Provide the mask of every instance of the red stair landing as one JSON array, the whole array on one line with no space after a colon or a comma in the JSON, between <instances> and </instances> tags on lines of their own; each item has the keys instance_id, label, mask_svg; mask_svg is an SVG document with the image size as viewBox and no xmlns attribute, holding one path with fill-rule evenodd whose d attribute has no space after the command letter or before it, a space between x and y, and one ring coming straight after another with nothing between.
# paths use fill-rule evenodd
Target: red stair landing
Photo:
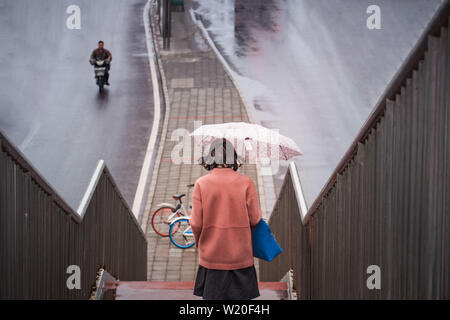
<instances>
[{"instance_id":1,"label":"red stair landing","mask_svg":"<svg viewBox=\"0 0 450 320\"><path fill-rule=\"evenodd\" d=\"M202 298L193 295L194 282L122 282L107 282L105 285L105 290L113 293L116 300L201 300ZM260 297L254 300L287 300L288 298L287 286L286 282L259 282Z\"/></svg>"}]
</instances>

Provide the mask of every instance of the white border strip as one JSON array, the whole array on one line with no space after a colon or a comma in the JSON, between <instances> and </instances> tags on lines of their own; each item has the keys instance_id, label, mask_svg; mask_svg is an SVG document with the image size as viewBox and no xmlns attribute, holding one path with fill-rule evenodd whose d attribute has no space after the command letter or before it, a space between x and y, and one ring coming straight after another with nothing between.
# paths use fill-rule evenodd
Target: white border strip
<instances>
[{"instance_id":1,"label":"white border strip","mask_svg":"<svg viewBox=\"0 0 450 320\"><path fill-rule=\"evenodd\" d=\"M303 224L307 224L308 220L307 214L308 210L306 202L299 177L297 169L295 162L293 162L293 161L289 163L289 169L292 179L296 197L297 198L297 202L300 209L301 219Z\"/></svg>"},{"instance_id":2,"label":"white border strip","mask_svg":"<svg viewBox=\"0 0 450 320\"><path fill-rule=\"evenodd\" d=\"M154 101L154 115L152 129L144 160L132 207L132 210L137 220L142 206L145 187L147 183L148 174L149 174L150 165L156 142L161 114L161 108L159 87L156 73L155 58L151 41L150 20L149 15L151 4L151 0L148 0L143 11L143 15L149 63L152 80Z\"/></svg>"},{"instance_id":3,"label":"white border strip","mask_svg":"<svg viewBox=\"0 0 450 320\"><path fill-rule=\"evenodd\" d=\"M104 160L99 160L96 168L92 176L89 184L77 210L77 213L81 216L79 217L83 217L87 209L88 204L89 204L98 183L105 167L105 163Z\"/></svg>"},{"instance_id":4,"label":"white border strip","mask_svg":"<svg viewBox=\"0 0 450 320\"><path fill-rule=\"evenodd\" d=\"M164 71L163 64L161 60L161 49L158 45L157 36L153 36L153 46L155 51L157 64L159 68L159 74L161 78L161 81L163 93L162 99L164 100L164 104L165 110L163 115L164 121L162 128L161 139L159 145L159 149L157 155L155 159L155 164L153 168L153 179L150 184L149 191L149 196L146 204L141 223L141 228L146 232L148 225L148 221L151 207L153 203L155 194L156 185L159 178L158 174L163 152L165 146L165 142L167 133L170 114L171 112L170 97L167 86L167 82ZM154 23L156 20L152 19L150 24L153 35L158 35L157 28ZM153 9L151 6L150 11L150 15L154 17L153 13Z\"/></svg>"}]
</instances>

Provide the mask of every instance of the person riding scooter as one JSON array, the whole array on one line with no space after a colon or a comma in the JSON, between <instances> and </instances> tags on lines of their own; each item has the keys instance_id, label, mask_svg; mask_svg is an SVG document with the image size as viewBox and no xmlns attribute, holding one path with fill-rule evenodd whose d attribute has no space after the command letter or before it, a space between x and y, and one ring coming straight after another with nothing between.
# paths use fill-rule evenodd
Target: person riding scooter
<instances>
[{"instance_id":1,"label":"person riding scooter","mask_svg":"<svg viewBox=\"0 0 450 320\"><path fill-rule=\"evenodd\" d=\"M109 80L109 76L110 64L112 59L112 55L110 51L104 48L104 42L100 40L98 43L98 48L93 51L90 57L90 62L93 66L97 60L104 60L106 64L106 71L105 75L106 85L110 85L108 81Z\"/></svg>"}]
</instances>

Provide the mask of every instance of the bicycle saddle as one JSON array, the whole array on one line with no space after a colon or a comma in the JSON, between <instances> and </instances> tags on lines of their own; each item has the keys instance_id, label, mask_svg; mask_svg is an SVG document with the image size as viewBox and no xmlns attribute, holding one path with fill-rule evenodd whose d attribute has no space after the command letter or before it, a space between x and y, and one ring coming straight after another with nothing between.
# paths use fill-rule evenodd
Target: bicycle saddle
<instances>
[{"instance_id":1,"label":"bicycle saddle","mask_svg":"<svg viewBox=\"0 0 450 320\"><path fill-rule=\"evenodd\" d=\"M176 200L181 200L182 197L186 196L186 194L175 194L174 196L173 194L173 199Z\"/></svg>"}]
</instances>

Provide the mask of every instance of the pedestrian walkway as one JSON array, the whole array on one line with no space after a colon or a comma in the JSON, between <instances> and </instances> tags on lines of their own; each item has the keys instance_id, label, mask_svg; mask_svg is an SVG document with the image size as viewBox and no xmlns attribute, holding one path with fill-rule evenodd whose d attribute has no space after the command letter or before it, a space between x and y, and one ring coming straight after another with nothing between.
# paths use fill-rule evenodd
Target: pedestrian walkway
<instances>
[{"instance_id":1,"label":"pedestrian walkway","mask_svg":"<svg viewBox=\"0 0 450 320\"><path fill-rule=\"evenodd\" d=\"M193 22L188 11L190 3L186 1L186 12L172 12L172 37L170 50L164 50L158 28L153 25L153 35L156 39L157 49L166 102L166 115L159 152L157 156L148 198L142 223L148 242L148 269L147 280L152 281L193 281L198 267L198 255L195 247L185 250L175 247L168 238L162 238L153 231L149 218L159 203L166 202L174 203L172 195L178 193L187 193L188 204L192 204L192 192L188 192L186 185L192 183L208 172L197 164L175 164L171 159L172 150L180 141L172 141L172 133L178 129L185 129L191 133L194 129L194 121L202 121L202 124L216 124L228 122L249 122L249 117L241 96L218 58L203 37L201 32ZM256 165L245 165L239 172L252 178L259 191L261 204L264 198L262 188L258 180ZM258 263L255 258L255 265L258 271ZM151 17L154 24L156 17Z\"/></svg>"}]
</instances>

